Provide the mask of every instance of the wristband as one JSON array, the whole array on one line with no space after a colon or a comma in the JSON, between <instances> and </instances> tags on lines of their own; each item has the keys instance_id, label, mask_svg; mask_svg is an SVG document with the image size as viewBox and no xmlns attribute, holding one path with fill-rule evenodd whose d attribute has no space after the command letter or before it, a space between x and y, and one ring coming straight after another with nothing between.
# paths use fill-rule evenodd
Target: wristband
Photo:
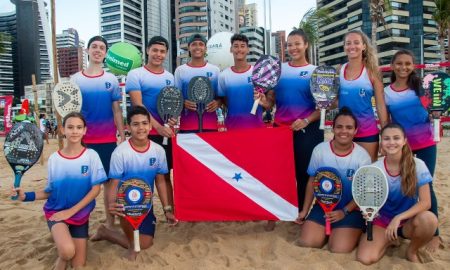
<instances>
[{"instance_id":1,"label":"wristband","mask_svg":"<svg viewBox=\"0 0 450 270\"><path fill-rule=\"evenodd\" d=\"M306 118L302 119L307 123L308 126L310 123L310 121Z\"/></svg>"},{"instance_id":2,"label":"wristband","mask_svg":"<svg viewBox=\"0 0 450 270\"><path fill-rule=\"evenodd\" d=\"M28 202L35 201L36 193L34 192L25 192L25 197L23 201L26 202Z\"/></svg>"},{"instance_id":3,"label":"wristband","mask_svg":"<svg viewBox=\"0 0 450 270\"><path fill-rule=\"evenodd\" d=\"M164 213L172 213L173 211L173 209L171 205L166 205L168 206L164 206L163 209Z\"/></svg>"}]
</instances>

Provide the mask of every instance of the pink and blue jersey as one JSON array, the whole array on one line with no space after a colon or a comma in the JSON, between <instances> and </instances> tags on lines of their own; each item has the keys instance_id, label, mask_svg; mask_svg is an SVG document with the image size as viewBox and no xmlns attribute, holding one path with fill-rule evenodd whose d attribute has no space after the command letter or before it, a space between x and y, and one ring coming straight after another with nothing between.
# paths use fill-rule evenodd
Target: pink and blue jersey
<instances>
[{"instance_id":1,"label":"pink and blue jersey","mask_svg":"<svg viewBox=\"0 0 450 270\"><path fill-rule=\"evenodd\" d=\"M302 66L294 66L287 62L282 64L280 80L274 89L275 93L276 104L275 123L282 126L289 126L296 120L305 118L315 111L316 105L310 91L310 81L311 75L316 66L309 64Z\"/></svg>"},{"instance_id":2,"label":"pink and blue jersey","mask_svg":"<svg viewBox=\"0 0 450 270\"><path fill-rule=\"evenodd\" d=\"M88 76L81 71L73 75L72 81L78 85L81 91L83 100L82 105L82 113L87 123L87 132L83 139L84 143L91 144L114 143L117 141L116 135L117 131L115 124L112 106L113 102L121 100L121 93L117 79L113 74L105 72L97 76Z\"/></svg>"},{"instance_id":3,"label":"pink and blue jersey","mask_svg":"<svg viewBox=\"0 0 450 270\"><path fill-rule=\"evenodd\" d=\"M372 106L372 98L374 95L374 89L365 66L361 71L359 77L353 80L349 80L345 79L347 63L341 67L339 78L340 78L340 88L338 97L339 103L339 109L346 107L350 108L352 112L357 119L358 123L358 129L355 137L359 138L377 135L379 132L377 125L376 120Z\"/></svg>"},{"instance_id":4,"label":"pink and blue jersey","mask_svg":"<svg viewBox=\"0 0 450 270\"><path fill-rule=\"evenodd\" d=\"M194 67L187 64L184 64L178 67L175 71L174 78L175 76L175 86L179 88L182 91L184 99L188 99L188 86L191 79L196 76L202 76L207 77L210 79L214 93L214 96L217 96L219 68L211 64L207 63L201 67ZM197 112L189 110L185 108L181 114L180 125L180 130L187 131L195 131L199 129L198 122L198 116ZM215 112L209 112L211 113L205 111L203 115L203 129L210 130L217 130L217 118Z\"/></svg>"},{"instance_id":5,"label":"pink and blue jersey","mask_svg":"<svg viewBox=\"0 0 450 270\"><path fill-rule=\"evenodd\" d=\"M310 176L315 176L318 169L322 167L330 167L334 168L339 172L343 187L342 197L335 209L341 209L353 200L351 189L354 174L359 167L371 164L371 159L366 150L357 144L353 142L353 148L351 152L346 155L338 155L333 151L332 142L322 142L314 148L307 171Z\"/></svg>"},{"instance_id":6,"label":"pink and blue jersey","mask_svg":"<svg viewBox=\"0 0 450 270\"><path fill-rule=\"evenodd\" d=\"M99 156L94 150L85 148L78 157L65 157L60 152L56 152L51 155L48 160L48 183L44 191L50 194L43 208L47 220L55 213L64 210L69 209L81 201L90 191L93 186L98 185L107 180L108 180ZM67 220L65 220L68 224L77 225L81 225L87 222L90 214L95 207L95 200L93 200L81 210Z\"/></svg>"},{"instance_id":7,"label":"pink and blue jersey","mask_svg":"<svg viewBox=\"0 0 450 270\"><path fill-rule=\"evenodd\" d=\"M433 130L428 115L428 113L421 103L419 98L416 94L414 90L408 89L409 88L400 90L394 89L392 85L388 85L384 90L386 106L391 116L392 122L399 124L405 129L407 140L412 150L419 150L436 144L433 139Z\"/></svg>"},{"instance_id":8,"label":"pink and blue jersey","mask_svg":"<svg viewBox=\"0 0 450 270\"><path fill-rule=\"evenodd\" d=\"M150 140L147 150L141 151L134 148L129 139L128 141L121 143L114 151L111 158L111 163L109 175L109 178L121 180L121 182L131 178L139 178L146 181L154 192L154 183L156 175L161 174L167 174L168 170L164 148Z\"/></svg>"},{"instance_id":9,"label":"pink and blue jersey","mask_svg":"<svg viewBox=\"0 0 450 270\"><path fill-rule=\"evenodd\" d=\"M380 216L389 218L390 219L403 212L408 210L418 202L418 191L420 187L432 181L432 177L424 162L418 158L414 158L416 166L416 173L418 181L417 184L417 190L415 196L411 197L404 195L402 191L401 184L402 179L400 175L390 175L386 169L385 158L382 158L372 165L379 167L385 174L388 180L389 192L388 197L386 202L379 212Z\"/></svg>"},{"instance_id":10,"label":"pink and blue jersey","mask_svg":"<svg viewBox=\"0 0 450 270\"><path fill-rule=\"evenodd\" d=\"M160 73L155 73L151 71L144 66L133 70L128 73L126 83L126 94L135 91L140 91L142 96L142 103L147 109L150 113L152 117L156 120L162 125L164 125L163 121L159 115L157 109L157 99L160 92L163 87L168 86L174 86L174 76L169 72L165 70ZM158 134L155 129L150 130L150 134Z\"/></svg>"},{"instance_id":11,"label":"pink and blue jersey","mask_svg":"<svg viewBox=\"0 0 450 270\"><path fill-rule=\"evenodd\" d=\"M251 79L253 68L253 66L249 66L248 70L241 72L234 71L232 67L226 69L219 74L218 96L226 98L227 104L227 116L225 120L225 124L228 130L250 128L266 127L262 119L262 109L259 105L255 116L250 113L254 102L254 88Z\"/></svg>"}]
</instances>

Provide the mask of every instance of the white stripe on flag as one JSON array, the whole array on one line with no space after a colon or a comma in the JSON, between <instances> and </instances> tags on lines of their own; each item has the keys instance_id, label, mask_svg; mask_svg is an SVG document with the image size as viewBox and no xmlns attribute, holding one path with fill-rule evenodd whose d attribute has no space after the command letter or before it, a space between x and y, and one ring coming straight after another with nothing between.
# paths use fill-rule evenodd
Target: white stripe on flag
<instances>
[{"instance_id":1,"label":"white stripe on flag","mask_svg":"<svg viewBox=\"0 0 450 270\"><path fill-rule=\"evenodd\" d=\"M249 173L244 169L235 164L206 142L195 134L179 134L177 137L177 144L189 154L211 170L224 181L242 193L257 204L275 216L280 220L289 221L294 221L298 215L298 208L277 194ZM241 179L237 181L236 174L240 174Z\"/></svg>"}]
</instances>

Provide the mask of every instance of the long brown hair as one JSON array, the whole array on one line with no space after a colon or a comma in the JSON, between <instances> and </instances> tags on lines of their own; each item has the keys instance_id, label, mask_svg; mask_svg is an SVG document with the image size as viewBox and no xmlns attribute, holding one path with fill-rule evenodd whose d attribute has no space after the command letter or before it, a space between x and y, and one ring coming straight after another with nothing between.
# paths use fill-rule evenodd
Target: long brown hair
<instances>
[{"instance_id":1,"label":"long brown hair","mask_svg":"<svg viewBox=\"0 0 450 270\"><path fill-rule=\"evenodd\" d=\"M370 40L366 34L357 28L346 33L344 37L344 47L345 45L345 41L348 35L354 33L354 34L358 34L361 38L366 48L363 52L362 55L363 64L369 72L370 75L381 79L381 75L379 70L378 59L376 50L371 44Z\"/></svg>"},{"instance_id":2,"label":"long brown hair","mask_svg":"<svg viewBox=\"0 0 450 270\"><path fill-rule=\"evenodd\" d=\"M414 197L416 194L417 182L418 180L416 170L416 165L412 151L408 143L405 143L402 149L402 154L400 162L400 170L402 193L409 197ZM400 130L403 136L407 136L403 127L399 125L394 123L390 123L384 127L381 131L381 136L386 129L396 129Z\"/></svg>"},{"instance_id":3,"label":"long brown hair","mask_svg":"<svg viewBox=\"0 0 450 270\"><path fill-rule=\"evenodd\" d=\"M305 58L308 63L310 62L309 56L310 44L307 34L301 29L293 29L288 35L288 37L296 35L300 36L303 40L303 41L307 46L307 48L305 50Z\"/></svg>"},{"instance_id":4,"label":"long brown hair","mask_svg":"<svg viewBox=\"0 0 450 270\"><path fill-rule=\"evenodd\" d=\"M410 89L414 91L419 98L420 95L419 90L420 92L421 81L414 68L413 71L409 74L407 84ZM392 58L391 63L392 66L396 60L398 56L403 55L407 55L411 57L414 65L415 59L415 58L412 52L408 50L402 49L398 51L397 51ZM392 71L391 74L391 83L394 83L396 80L396 75L394 71Z\"/></svg>"},{"instance_id":5,"label":"long brown hair","mask_svg":"<svg viewBox=\"0 0 450 270\"><path fill-rule=\"evenodd\" d=\"M84 117L81 113L77 112L71 112L65 116L62 121L62 127L64 128L66 123L69 118L79 118L83 123L84 127L88 126L87 125L86 121ZM87 146L82 139L81 144L83 147L87 147Z\"/></svg>"}]
</instances>

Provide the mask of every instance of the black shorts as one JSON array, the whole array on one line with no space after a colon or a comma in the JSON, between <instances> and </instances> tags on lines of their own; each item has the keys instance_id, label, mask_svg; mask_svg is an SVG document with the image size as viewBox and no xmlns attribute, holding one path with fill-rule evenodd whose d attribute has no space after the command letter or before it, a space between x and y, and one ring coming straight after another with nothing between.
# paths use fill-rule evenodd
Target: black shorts
<instances>
[{"instance_id":1,"label":"black shorts","mask_svg":"<svg viewBox=\"0 0 450 270\"><path fill-rule=\"evenodd\" d=\"M354 138L353 141L356 142L370 143L379 142L379 134L374 134L376 135L370 135L370 136Z\"/></svg>"},{"instance_id":2,"label":"black shorts","mask_svg":"<svg viewBox=\"0 0 450 270\"><path fill-rule=\"evenodd\" d=\"M102 163L107 176L109 176L109 172L111 156L113 152L117 146L117 143L113 143L90 144L87 144L87 147L92 149L96 151L98 154Z\"/></svg>"},{"instance_id":3,"label":"black shorts","mask_svg":"<svg viewBox=\"0 0 450 270\"><path fill-rule=\"evenodd\" d=\"M51 221L47 220L47 224L49 228L50 232L51 230L51 229L54 225L59 223L63 223L67 226L72 237L73 238L86 238L86 239L90 236L88 235L89 227L89 221L81 225L75 225L69 224L63 221Z\"/></svg>"},{"instance_id":4,"label":"black shorts","mask_svg":"<svg viewBox=\"0 0 450 270\"><path fill-rule=\"evenodd\" d=\"M148 138L152 141L162 146L165 151L168 168L169 172L173 167L173 163L172 146L172 139L170 138L168 138L168 143L167 145L163 145L163 141L164 137L160 135L149 135Z\"/></svg>"}]
</instances>

